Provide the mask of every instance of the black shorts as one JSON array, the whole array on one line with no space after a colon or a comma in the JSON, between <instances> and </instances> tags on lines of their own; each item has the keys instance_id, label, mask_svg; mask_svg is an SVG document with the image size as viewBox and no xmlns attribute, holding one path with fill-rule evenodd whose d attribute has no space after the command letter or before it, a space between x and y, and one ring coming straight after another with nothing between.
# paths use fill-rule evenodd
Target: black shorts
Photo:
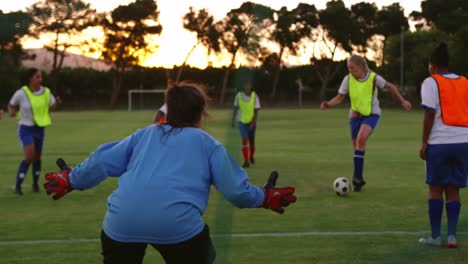
<instances>
[{"instance_id":1,"label":"black shorts","mask_svg":"<svg viewBox=\"0 0 468 264\"><path fill-rule=\"evenodd\" d=\"M216 254L210 237L208 225L205 225L205 228L199 234L188 240L174 244L149 244L161 254L166 263L171 264L187 263L200 264L210 264L214 262ZM104 231L101 231L101 236L102 254L104 258L103 263L106 264L138 264L142 263L147 245L147 243L133 243L119 242L112 239L105 234Z\"/></svg>"}]
</instances>

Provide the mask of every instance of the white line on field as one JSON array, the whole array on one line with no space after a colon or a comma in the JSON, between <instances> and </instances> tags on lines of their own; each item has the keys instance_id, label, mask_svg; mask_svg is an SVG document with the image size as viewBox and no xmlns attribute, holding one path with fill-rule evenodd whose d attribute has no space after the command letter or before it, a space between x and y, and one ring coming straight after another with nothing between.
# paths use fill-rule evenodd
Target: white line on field
<instances>
[{"instance_id":1,"label":"white line on field","mask_svg":"<svg viewBox=\"0 0 468 264\"><path fill-rule=\"evenodd\" d=\"M313 231L309 232L294 232L272 233L245 233L223 234L214 234L213 237L235 237L245 238L266 237L294 237L317 236L365 236L388 235L420 235L430 233L427 231L374 231L352 232L330 232ZM4 240L0 240L0 246L9 245L21 245L44 244L51 244L74 243L81 243L98 242L101 240L97 238L72 238L68 239L44 240L14 240L8 241ZM457 234L468 234L468 231L464 232L457 232Z\"/></svg>"}]
</instances>

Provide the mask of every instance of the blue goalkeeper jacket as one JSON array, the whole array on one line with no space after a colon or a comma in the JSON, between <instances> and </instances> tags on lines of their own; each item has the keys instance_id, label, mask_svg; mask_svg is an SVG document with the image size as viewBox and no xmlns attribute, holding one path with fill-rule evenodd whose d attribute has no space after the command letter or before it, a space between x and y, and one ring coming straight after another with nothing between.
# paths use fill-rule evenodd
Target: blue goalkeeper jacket
<instances>
[{"instance_id":1,"label":"blue goalkeeper jacket","mask_svg":"<svg viewBox=\"0 0 468 264\"><path fill-rule=\"evenodd\" d=\"M138 242L162 244L172 244L190 239L201 232L204 227L202 216L207 206L211 185L215 186L234 206L241 208L254 208L260 206L264 198L264 193L262 189L249 183L246 173L219 142L203 130L195 128L171 129L170 125L152 125L135 133L120 141L103 144L84 161L73 168L70 182L75 189L82 190L92 188L110 176L119 177L118 188L108 197L107 210L103 224L103 231L114 240L122 242Z\"/></svg>"}]
</instances>

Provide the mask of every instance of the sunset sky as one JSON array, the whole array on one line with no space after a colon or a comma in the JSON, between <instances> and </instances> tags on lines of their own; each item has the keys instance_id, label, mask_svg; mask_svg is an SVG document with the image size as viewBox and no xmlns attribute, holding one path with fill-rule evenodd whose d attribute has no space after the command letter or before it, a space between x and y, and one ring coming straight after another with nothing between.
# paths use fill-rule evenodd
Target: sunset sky
<instances>
[{"instance_id":1,"label":"sunset sky","mask_svg":"<svg viewBox=\"0 0 468 264\"><path fill-rule=\"evenodd\" d=\"M220 1L210 0L157 0L158 8L160 12L159 21L163 27L163 31L160 37L153 39L160 46L156 53L149 56L143 63L144 66L158 66L171 67L174 65L180 65L190 50L196 43L196 35L187 31L183 28L181 17L188 12L190 6L199 9L206 8L214 16L216 20L221 19L230 10L238 7L245 1L239 0ZM285 6L289 9L294 9L300 2L314 4L319 9L325 8L327 0L301 0L255 0L254 2L265 5L270 6L275 9ZM135 0L114 0L110 1L96 0L84 0L99 12L107 11L111 11L119 5L125 5ZM0 0L0 10L7 12L20 10L24 10L39 0ZM414 10L420 10L420 0L408 0L404 1L388 0L378 0L374 2L379 8L397 2L404 7L406 16ZM193 66L203 68L208 65L208 60L206 54L206 49L202 47L198 47L189 58L188 63ZM23 42L24 48L42 48L45 38L37 40L28 39ZM307 64L309 61L309 56L301 57L289 57L287 59L290 64ZM223 56L225 60L210 58L214 66L226 65L231 58L228 56ZM348 7L356 3L363 2L362 0L343 0ZM103 38L103 34L95 30L87 33L99 38ZM79 53L78 49L71 52Z\"/></svg>"}]
</instances>

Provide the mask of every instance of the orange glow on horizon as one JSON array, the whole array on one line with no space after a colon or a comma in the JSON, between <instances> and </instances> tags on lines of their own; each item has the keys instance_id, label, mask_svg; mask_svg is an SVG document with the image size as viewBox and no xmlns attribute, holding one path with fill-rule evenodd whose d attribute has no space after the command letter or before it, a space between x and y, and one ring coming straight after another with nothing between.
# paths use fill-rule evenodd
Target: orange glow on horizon
<instances>
[{"instance_id":1,"label":"orange glow on horizon","mask_svg":"<svg viewBox=\"0 0 468 264\"><path fill-rule=\"evenodd\" d=\"M181 19L191 6L197 9L207 8L217 21L222 18L230 10L238 7L247 0L231 0L220 5L218 0L157 0L159 14L159 23L164 27L160 36L148 37L152 43L159 47L154 54L150 54L140 65L149 67L160 66L171 68L175 65L181 65L192 48L197 42L195 33L184 30ZM233 55L226 53L222 53L217 56L213 55L207 56L207 49L200 45L192 53L186 63L192 67L205 68L209 65L216 67L228 66ZM284 60L289 65L309 64L311 54L321 54L324 50L311 44L306 44L303 49L303 56L298 57L285 54ZM130 0L98 1L94 0L84 0L99 12L108 12L120 5L127 5L135 0ZM0 1L0 9L6 12L24 9L40 0L18 0L14 1ZM374 3L379 7L397 2L404 6L407 15L414 10L420 10L420 1L378 0ZM285 6L289 9L295 8L298 3L305 1L295 0L284 1L280 0L254 0L254 2L269 6L275 9ZM39 39L24 38L23 43L24 48L41 48L51 39L43 33ZM97 29L87 29L81 38L89 40L93 39L98 44L104 41L104 33ZM100 52L84 51L78 48L72 47L67 51L74 53L84 55L95 58L99 58ZM324 9L327 0L306 1L320 9ZM247 65L247 61L240 56L236 60L237 65ZM343 0L348 7L363 0ZM271 45L271 50L278 50L277 45ZM346 54L339 54L337 59L346 56ZM79 40L80 36L74 36L75 39Z\"/></svg>"}]
</instances>

